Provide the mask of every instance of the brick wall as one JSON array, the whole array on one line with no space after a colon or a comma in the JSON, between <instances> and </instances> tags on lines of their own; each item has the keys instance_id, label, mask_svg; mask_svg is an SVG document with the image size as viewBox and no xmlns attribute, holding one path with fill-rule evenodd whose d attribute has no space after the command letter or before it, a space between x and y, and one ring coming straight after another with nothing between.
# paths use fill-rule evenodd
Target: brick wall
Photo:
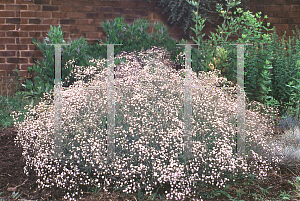
<instances>
[{"instance_id":1,"label":"brick wall","mask_svg":"<svg viewBox=\"0 0 300 201\"><path fill-rule=\"evenodd\" d=\"M42 54L38 48L31 42L31 38L36 38L41 41L45 38L50 25L55 26L61 25L64 35L64 39L67 43L71 39L73 40L84 36L89 44L93 44L100 39L105 40L106 36L104 30L99 24L107 19L112 20L119 16L125 16L125 23L132 23L135 19L144 18L148 20L151 25L147 31L152 34L153 30L152 24L157 21L162 23L167 26L170 36L178 40L184 39L188 39L189 43L195 43L189 38L188 34L184 35L182 28L171 25L166 14L162 15L163 8L155 8L158 4L160 0L153 0L147 3L149 10L146 6L146 3L140 0L0 0L0 90L1 95L12 94L14 85L8 83L9 79L15 69L19 69L19 73L21 77L30 77L31 75L27 73L28 67L33 66L34 61L38 59L41 63L42 59ZM291 30L295 30L294 25L299 24L300 18L300 0L260 0L258 5L258 0L253 0L247 4L253 13L262 11L262 16L268 15L268 20L263 20L265 26L268 21L278 29L278 34L283 35L284 30L287 30L287 35L292 35ZM210 36L210 31L215 32L216 26L207 22L203 32ZM8 91L5 90L8 84ZM230 39L235 39L233 35ZM214 16L218 17L217 12Z\"/></svg>"},{"instance_id":2,"label":"brick wall","mask_svg":"<svg viewBox=\"0 0 300 201\"><path fill-rule=\"evenodd\" d=\"M276 27L276 31L279 36L283 36L283 35L286 30L286 36L293 36L292 30L296 30L295 26L298 25L299 30L300 28L299 26L300 22L300 0L250 0L252 1L247 4L248 6L250 11L254 13L261 11L262 13L261 17L262 16L267 15L268 19L263 21L265 26L268 21L271 25L270 29L274 26ZM274 32L269 32L272 33Z\"/></svg>"}]
</instances>

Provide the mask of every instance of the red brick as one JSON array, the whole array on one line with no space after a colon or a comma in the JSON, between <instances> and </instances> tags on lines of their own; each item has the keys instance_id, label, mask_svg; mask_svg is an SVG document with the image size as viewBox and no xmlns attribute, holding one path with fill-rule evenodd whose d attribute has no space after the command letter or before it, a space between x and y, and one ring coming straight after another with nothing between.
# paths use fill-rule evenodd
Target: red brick
<instances>
[{"instance_id":1,"label":"red brick","mask_svg":"<svg viewBox=\"0 0 300 201\"><path fill-rule=\"evenodd\" d=\"M50 5L50 0L35 0L35 2L33 3L38 4L43 4Z\"/></svg>"},{"instance_id":2,"label":"red brick","mask_svg":"<svg viewBox=\"0 0 300 201\"><path fill-rule=\"evenodd\" d=\"M76 20L74 19L60 19L60 24L76 24Z\"/></svg>"},{"instance_id":3,"label":"red brick","mask_svg":"<svg viewBox=\"0 0 300 201\"><path fill-rule=\"evenodd\" d=\"M78 8L78 12L93 12L94 10L94 6L87 6L81 7L80 5Z\"/></svg>"},{"instance_id":4,"label":"red brick","mask_svg":"<svg viewBox=\"0 0 300 201\"><path fill-rule=\"evenodd\" d=\"M102 1L94 1L93 4L95 6L102 6Z\"/></svg>"},{"instance_id":5,"label":"red brick","mask_svg":"<svg viewBox=\"0 0 300 201\"><path fill-rule=\"evenodd\" d=\"M133 15L132 10L130 9L126 9L122 11L122 14L126 16L127 17L132 17Z\"/></svg>"},{"instance_id":6,"label":"red brick","mask_svg":"<svg viewBox=\"0 0 300 201\"><path fill-rule=\"evenodd\" d=\"M4 10L4 5L0 5L0 10Z\"/></svg>"},{"instance_id":7,"label":"red brick","mask_svg":"<svg viewBox=\"0 0 300 201\"><path fill-rule=\"evenodd\" d=\"M112 12L112 8L107 6L106 7L102 6L96 6L94 12L101 13L108 13Z\"/></svg>"},{"instance_id":8,"label":"red brick","mask_svg":"<svg viewBox=\"0 0 300 201\"><path fill-rule=\"evenodd\" d=\"M29 45L29 50L34 50L39 49L33 44L29 44L28 47Z\"/></svg>"},{"instance_id":9,"label":"red brick","mask_svg":"<svg viewBox=\"0 0 300 201\"><path fill-rule=\"evenodd\" d=\"M290 5L282 5L284 6L280 6L281 11L292 11L292 6Z\"/></svg>"},{"instance_id":10,"label":"red brick","mask_svg":"<svg viewBox=\"0 0 300 201\"><path fill-rule=\"evenodd\" d=\"M101 14L99 13L87 13L86 16L86 18L90 18L95 19L101 18Z\"/></svg>"},{"instance_id":11,"label":"red brick","mask_svg":"<svg viewBox=\"0 0 300 201\"><path fill-rule=\"evenodd\" d=\"M98 32L90 32L86 33L86 38L99 38L100 39L103 34L102 34Z\"/></svg>"},{"instance_id":12,"label":"red brick","mask_svg":"<svg viewBox=\"0 0 300 201\"><path fill-rule=\"evenodd\" d=\"M28 45L6 45L7 50L27 50L28 49Z\"/></svg>"},{"instance_id":13,"label":"red brick","mask_svg":"<svg viewBox=\"0 0 300 201\"><path fill-rule=\"evenodd\" d=\"M37 30L37 25L21 25L21 30L28 31L32 31Z\"/></svg>"},{"instance_id":14,"label":"red brick","mask_svg":"<svg viewBox=\"0 0 300 201\"><path fill-rule=\"evenodd\" d=\"M99 17L98 16L94 18L100 18L109 19L114 19L114 15L110 13L104 14L106 13L102 14L102 17L99 13Z\"/></svg>"},{"instance_id":15,"label":"red brick","mask_svg":"<svg viewBox=\"0 0 300 201\"><path fill-rule=\"evenodd\" d=\"M28 63L28 58L7 58L6 61L8 63Z\"/></svg>"},{"instance_id":16,"label":"red brick","mask_svg":"<svg viewBox=\"0 0 300 201\"><path fill-rule=\"evenodd\" d=\"M0 50L5 50L5 45L4 44L0 44Z\"/></svg>"},{"instance_id":17,"label":"red brick","mask_svg":"<svg viewBox=\"0 0 300 201\"><path fill-rule=\"evenodd\" d=\"M63 1L57 0L52 0L52 5L63 5L65 3Z\"/></svg>"},{"instance_id":18,"label":"red brick","mask_svg":"<svg viewBox=\"0 0 300 201\"><path fill-rule=\"evenodd\" d=\"M85 25L89 24L87 25L95 24L95 20L93 19L78 19L77 22L78 25L82 25L81 24Z\"/></svg>"},{"instance_id":19,"label":"red brick","mask_svg":"<svg viewBox=\"0 0 300 201\"><path fill-rule=\"evenodd\" d=\"M82 36L79 34L70 34L71 39L72 38L76 38L74 39L79 38Z\"/></svg>"},{"instance_id":20,"label":"red brick","mask_svg":"<svg viewBox=\"0 0 300 201\"><path fill-rule=\"evenodd\" d=\"M0 38L0 44L9 44L7 43L11 44L15 44L16 41L15 38L10 38L4 37L6 38Z\"/></svg>"},{"instance_id":21,"label":"red brick","mask_svg":"<svg viewBox=\"0 0 300 201\"><path fill-rule=\"evenodd\" d=\"M42 52L40 51L42 50L37 49L34 53L34 57L31 57L35 60L38 59L42 59L44 57ZM32 61L31 63L33 63Z\"/></svg>"},{"instance_id":22,"label":"red brick","mask_svg":"<svg viewBox=\"0 0 300 201\"><path fill-rule=\"evenodd\" d=\"M95 26L80 26L80 30L83 32L88 32L86 31L90 32L94 32L95 30Z\"/></svg>"},{"instance_id":23,"label":"red brick","mask_svg":"<svg viewBox=\"0 0 300 201\"><path fill-rule=\"evenodd\" d=\"M0 24L4 24L5 22L5 18L0 18Z\"/></svg>"},{"instance_id":24,"label":"red brick","mask_svg":"<svg viewBox=\"0 0 300 201\"><path fill-rule=\"evenodd\" d=\"M94 6L94 2L88 1L73 1L71 2L70 0L69 4L72 5L83 7L84 6Z\"/></svg>"},{"instance_id":25,"label":"red brick","mask_svg":"<svg viewBox=\"0 0 300 201\"><path fill-rule=\"evenodd\" d=\"M102 2L102 5L100 6L106 6L119 7L120 5L120 3L115 1L106 1Z\"/></svg>"},{"instance_id":26,"label":"red brick","mask_svg":"<svg viewBox=\"0 0 300 201\"><path fill-rule=\"evenodd\" d=\"M40 5L28 5L28 10L33 11L41 11L42 10L42 6Z\"/></svg>"},{"instance_id":27,"label":"red brick","mask_svg":"<svg viewBox=\"0 0 300 201\"><path fill-rule=\"evenodd\" d=\"M27 10L27 5L6 5L6 10L15 10L13 11Z\"/></svg>"},{"instance_id":28,"label":"red brick","mask_svg":"<svg viewBox=\"0 0 300 201\"><path fill-rule=\"evenodd\" d=\"M291 10L292 12L296 11L300 11L300 5L291 5Z\"/></svg>"},{"instance_id":29,"label":"red brick","mask_svg":"<svg viewBox=\"0 0 300 201\"><path fill-rule=\"evenodd\" d=\"M0 69L6 71L6 75L8 76L8 71L7 73L8 70L11 71L11 69L16 69L16 64L0 64Z\"/></svg>"},{"instance_id":30,"label":"red brick","mask_svg":"<svg viewBox=\"0 0 300 201\"><path fill-rule=\"evenodd\" d=\"M58 19L43 19L43 24L48 24L53 25L54 24L58 24Z\"/></svg>"},{"instance_id":31,"label":"red brick","mask_svg":"<svg viewBox=\"0 0 300 201\"><path fill-rule=\"evenodd\" d=\"M21 57L32 57L34 52L35 51L21 51Z\"/></svg>"},{"instance_id":32,"label":"red brick","mask_svg":"<svg viewBox=\"0 0 300 201\"><path fill-rule=\"evenodd\" d=\"M28 11L22 11L20 12L21 14L22 19L24 17L36 17L36 12Z\"/></svg>"},{"instance_id":33,"label":"red brick","mask_svg":"<svg viewBox=\"0 0 300 201\"><path fill-rule=\"evenodd\" d=\"M16 17L16 12L14 11L0 11L0 16L3 17Z\"/></svg>"},{"instance_id":34,"label":"red brick","mask_svg":"<svg viewBox=\"0 0 300 201\"><path fill-rule=\"evenodd\" d=\"M76 27L75 28L71 28L70 26L70 34L73 35L71 34L76 34L80 33L80 29Z\"/></svg>"},{"instance_id":35,"label":"red brick","mask_svg":"<svg viewBox=\"0 0 300 201\"><path fill-rule=\"evenodd\" d=\"M52 12L52 18L68 18L68 15L65 11L64 13L60 12Z\"/></svg>"},{"instance_id":36,"label":"red brick","mask_svg":"<svg viewBox=\"0 0 300 201\"><path fill-rule=\"evenodd\" d=\"M68 5L66 6L61 6L60 8L61 12L76 12L77 11L77 7L76 6L72 6Z\"/></svg>"},{"instance_id":37,"label":"red brick","mask_svg":"<svg viewBox=\"0 0 300 201\"><path fill-rule=\"evenodd\" d=\"M127 1L121 1L120 3L120 7L125 8L132 8L133 9L138 7L138 4L141 4L143 2L137 2L129 1L131 2Z\"/></svg>"},{"instance_id":38,"label":"red brick","mask_svg":"<svg viewBox=\"0 0 300 201\"><path fill-rule=\"evenodd\" d=\"M43 31L50 30L51 29L50 25L37 25L37 29L35 30L39 31Z\"/></svg>"},{"instance_id":39,"label":"red brick","mask_svg":"<svg viewBox=\"0 0 300 201\"><path fill-rule=\"evenodd\" d=\"M282 6L274 5L269 5L265 7L267 8L266 9L268 12L273 11L280 11L282 8Z\"/></svg>"},{"instance_id":40,"label":"red brick","mask_svg":"<svg viewBox=\"0 0 300 201\"><path fill-rule=\"evenodd\" d=\"M281 5L286 3L286 1L284 0L275 0L274 3L278 5Z\"/></svg>"},{"instance_id":41,"label":"red brick","mask_svg":"<svg viewBox=\"0 0 300 201\"><path fill-rule=\"evenodd\" d=\"M43 11L41 12L36 12L36 17L39 18L51 18L51 12L49 11Z\"/></svg>"},{"instance_id":42,"label":"red brick","mask_svg":"<svg viewBox=\"0 0 300 201\"><path fill-rule=\"evenodd\" d=\"M300 13L298 12L289 12L288 15L289 13L289 17L294 18L299 18L300 17Z\"/></svg>"},{"instance_id":43,"label":"red brick","mask_svg":"<svg viewBox=\"0 0 300 201\"><path fill-rule=\"evenodd\" d=\"M120 7L116 8L112 8L114 14L115 13L123 13L124 8L118 8Z\"/></svg>"},{"instance_id":44,"label":"red brick","mask_svg":"<svg viewBox=\"0 0 300 201\"><path fill-rule=\"evenodd\" d=\"M6 18L6 23L9 24L20 24L20 20L21 22L20 18Z\"/></svg>"},{"instance_id":45,"label":"red brick","mask_svg":"<svg viewBox=\"0 0 300 201\"><path fill-rule=\"evenodd\" d=\"M29 37L35 37L33 38L41 37L41 32L37 32L36 31L32 32L29 32Z\"/></svg>"},{"instance_id":46,"label":"red brick","mask_svg":"<svg viewBox=\"0 0 300 201\"><path fill-rule=\"evenodd\" d=\"M276 11L278 12L274 12L274 17L285 18L289 17L289 13L293 13L291 12L284 12Z\"/></svg>"},{"instance_id":47,"label":"red brick","mask_svg":"<svg viewBox=\"0 0 300 201\"><path fill-rule=\"evenodd\" d=\"M133 10L133 15L140 16L147 16L148 14L148 13L142 10Z\"/></svg>"},{"instance_id":48,"label":"red brick","mask_svg":"<svg viewBox=\"0 0 300 201\"><path fill-rule=\"evenodd\" d=\"M41 22L41 20L37 18L33 19L29 19L29 24L40 24Z\"/></svg>"},{"instance_id":49,"label":"red brick","mask_svg":"<svg viewBox=\"0 0 300 201\"><path fill-rule=\"evenodd\" d=\"M7 31L6 33L7 37L28 37L28 33L27 32L19 31Z\"/></svg>"},{"instance_id":50,"label":"red brick","mask_svg":"<svg viewBox=\"0 0 300 201\"><path fill-rule=\"evenodd\" d=\"M273 23L281 23L280 20L282 19L278 18L270 17L267 19L268 22Z\"/></svg>"},{"instance_id":51,"label":"red brick","mask_svg":"<svg viewBox=\"0 0 300 201\"><path fill-rule=\"evenodd\" d=\"M14 0L0 0L0 3L9 4L14 4Z\"/></svg>"},{"instance_id":52,"label":"red brick","mask_svg":"<svg viewBox=\"0 0 300 201\"><path fill-rule=\"evenodd\" d=\"M21 20L20 24L28 24L28 18L26 19L27 18L23 19L25 18L21 18Z\"/></svg>"},{"instance_id":53,"label":"red brick","mask_svg":"<svg viewBox=\"0 0 300 201\"><path fill-rule=\"evenodd\" d=\"M12 56L16 56L16 51L0 51L0 56L4 56L7 57L10 56L8 57Z\"/></svg>"},{"instance_id":54,"label":"red brick","mask_svg":"<svg viewBox=\"0 0 300 201\"><path fill-rule=\"evenodd\" d=\"M86 14L85 13L77 12L70 12L69 14L69 18L76 18L74 19L82 18L86 18Z\"/></svg>"},{"instance_id":55,"label":"red brick","mask_svg":"<svg viewBox=\"0 0 300 201\"><path fill-rule=\"evenodd\" d=\"M42 11L59 11L59 7L57 6L53 6L43 5L42 7Z\"/></svg>"},{"instance_id":56,"label":"red brick","mask_svg":"<svg viewBox=\"0 0 300 201\"><path fill-rule=\"evenodd\" d=\"M0 63L5 63L5 58L0 58Z\"/></svg>"},{"instance_id":57,"label":"red brick","mask_svg":"<svg viewBox=\"0 0 300 201\"><path fill-rule=\"evenodd\" d=\"M32 38L20 38L20 44L28 44L32 42L31 39Z\"/></svg>"}]
</instances>

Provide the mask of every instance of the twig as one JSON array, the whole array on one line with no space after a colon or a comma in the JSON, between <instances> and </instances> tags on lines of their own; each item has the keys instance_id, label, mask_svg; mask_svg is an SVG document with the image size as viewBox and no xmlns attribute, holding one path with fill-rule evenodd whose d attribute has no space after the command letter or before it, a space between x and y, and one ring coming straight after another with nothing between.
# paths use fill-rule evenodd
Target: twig
<instances>
[{"instance_id":1,"label":"twig","mask_svg":"<svg viewBox=\"0 0 300 201\"><path fill-rule=\"evenodd\" d=\"M294 176L298 176L288 167L287 168Z\"/></svg>"},{"instance_id":2,"label":"twig","mask_svg":"<svg viewBox=\"0 0 300 201\"><path fill-rule=\"evenodd\" d=\"M28 177L23 183L19 185L14 187L15 188L17 188L25 184L28 180Z\"/></svg>"}]
</instances>

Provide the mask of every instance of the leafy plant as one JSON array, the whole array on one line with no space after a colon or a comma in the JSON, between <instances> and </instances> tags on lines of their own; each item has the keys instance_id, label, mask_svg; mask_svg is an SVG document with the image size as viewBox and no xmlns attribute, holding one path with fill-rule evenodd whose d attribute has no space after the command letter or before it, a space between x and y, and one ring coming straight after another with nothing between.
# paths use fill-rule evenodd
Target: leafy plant
<instances>
[{"instance_id":1,"label":"leafy plant","mask_svg":"<svg viewBox=\"0 0 300 201\"><path fill-rule=\"evenodd\" d=\"M43 52L44 58L42 64L37 60L38 65L34 64L33 67L29 67L28 70L29 73L35 72L36 76L33 82L27 78L25 87L29 90L23 93L25 98L32 97L42 97L44 92L50 92L54 85L54 46L49 44L62 44L62 51L65 43L63 39L63 34L59 26L58 28L51 26L51 30L48 30L48 37L46 37L46 40L43 40L43 44L33 38L32 37L32 42Z\"/></svg>"},{"instance_id":2,"label":"leafy plant","mask_svg":"<svg viewBox=\"0 0 300 201\"><path fill-rule=\"evenodd\" d=\"M195 4L190 4L186 1L178 0L160 0L158 7L163 7L164 9L162 13L162 14L166 14L170 17L168 17L168 21L171 21L171 24L174 24L175 28L178 25L183 25L180 27L184 29L184 34L186 34L187 30L189 31L188 34L191 35L191 30L187 29L192 26L193 26L192 21L194 16L192 12L189 11L196 9L197 8L200 14L207 20L212 24L215 25L217 22L214 15L215 11L216 3L222 4L223 7L227 7L224 0L203 0L199 1L198 6ZM249 9L245 2L250 0L241 0L242 2L240 6L241 7L245 9ZM194 0L195 3L198 0ZM233 8L231 11L235 11Z\"/></svg>"},{"instance_id":3,"label":"leafy plant","mask_svg":"<svg viewBox=\"0 0 300 201\"><path fill-rule=\"evenodd\" d=\"M169 38L167 31L167 29L163 24L155 22L154 25L155 32L151 35L147 34L147 30L150 25L146 19L140 19L136 20L132 25L124 24L124 17L116 18L114 21L110 22L107 19L105 24L104 22L101 23L103 28L107 34L107 37L104 44L124 44L119 46L115 46L114 53L116 55L123 51L130 52L137 51L141 51L142 49L146 50L153 46L161 47L165 47L171 54L171 60L175 61L175 56L178 52L183 51L183 47L176 46L176 40ZM100 38L100 42L103 43L103 42Z\"/></svg>"},{"instance_id":4,"label":"leafy plant","mask_svg":"<svg viewBox=\"0 0 300 201\"><path fill-rule=\"evenodd\" d=\"M245 88L250 100L257 100L263 103L267 106L279 107L282 115L288 106L290 106L294 101L294 108L298 98L296 96L289 105L289 99L293 96L290 94L298 94L285 86L288 84L287 80L291 81L291 72L296 72L300 70L294 68L293 61L298 61L299 59L286 58L281 59L286 54L280 51L279 47L274 47L276 33L275 28L271 29L268 29L261 25L263 22L257 22L253 15L249 11L243 12L241 8L237 8L234 14L244 14L239 17L231 18L230 23L227 22L230 32L227 31L226 22L227 21L230 8L236 6L240 2L231 2L230 0L226 11L219 5L216 6L224 19L223 26L218 29L216 34L212 33L212 37L210 37L215 46L221 47L227 50L227 58L225 57L217 60L217 55L211 53L211 57L201 58L205 65L213 67L220 63L223 65L230 63L227 68L221 71L222 75L232 82L236 83L236 46L230 45L230 41L226 42L229 35L234 34L240 37L236 42L241 43L246 43L253 42L259 44L267 44L266 50L269 52L263 53L264 57L259 56L258 51L258 47L244 46L248 49L246 52L245 59L245 77ZM197 42L194 38L192 38L198 45L205 46L204 41L201 45L201 38L205 35L199 36L204 24L204 22L198 14L198 12L194 12L196 16L194 21L199 23L194 30L198 38ZM274 30L274 33L271 39L268 33L262 35L261 27L267 31ZM291 64L282 65L281 63L287 61ZM260 18L260 13L257 13L255 17ZM192 4L197 6L197 2L195 0ZM297 44L296 50L297 53L299 48ZM296 58L299 58L298 53L296 54ZM286 68L290 68L292 70L286 70ZM258 62L260 66L256 66ZM278 64L283 66L280 68ZM199 60L196 64L195 65L199 64ZM206 46L201 49L207 48ZM269 27L270 23L267 24ZM291 57L291 52L289 54Z\"/></svg>"}]
</instances>

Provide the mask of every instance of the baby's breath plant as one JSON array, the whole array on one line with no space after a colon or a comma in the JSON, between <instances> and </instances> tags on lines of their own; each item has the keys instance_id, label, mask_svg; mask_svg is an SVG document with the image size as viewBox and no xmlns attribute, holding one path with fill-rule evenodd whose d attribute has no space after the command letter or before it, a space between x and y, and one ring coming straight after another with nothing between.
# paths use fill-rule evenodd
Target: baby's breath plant
<instances>
[{"instance_id":1,"label":"baby's breath plant","mask_svg":"<svg viewBox=\"0 0 300 201\"><path fill-rule=\"evenodd\" d=\"M184 101L184 68L179 71L166 67L160 58L167 53L158 49L155 55L153 49L138 55L141 63L132 62L137 60L135 53L126 54L122 53L117 58L125 57L127 61L117 66L115 81L115 145L116 155L112 163L107 164L105 143L107 114L106 109L107 100L105 83L107 75L106 59L96 61L97 67L84 68L76 66L76 81L72 87L62 91L62 147L64 158L55 158L53 146L54 116L54 108L51 93L45 93L43 101L33 107L28 106L28 112L24 122L14 124L19 131L14 142L23 147L26 164L24 170L27 175L30 169L35 170L39 178L37 182L40 188L50 188L55 186L64 190L67 199L72 197L76 198L82 196L84 187L101 188L110 192L112 187L118 188L129 194L136 192L142 193L146 196L162 190L167 199L178 199L183 200L186 196L196 195L197 185L211 185L222 188L242 175L246 177L248 173L254 174L261 178L274 169L272 162L276 161L276 157L269 156L273 151L272 147L267 145L272 118L252 110L245 110L246 125L244 133L246 137L245 147L248 154L245 159L235 154L235 118L237 110L236 97L233 89L221 89L216 86L227 81L223 78L217 78L221 71L203 72L199 73L199 78L193 71L191 78L191 88L193 112L192 117L192 136L193 146L191 151L194 157L185 162L181 159L183 155ZM83 86L99 86L99 88L89 89L77 88ZM93 74L88 83L83 83L83 78ZM18 119L18 113L13 113L13 118ZM250 102L245 95L247 107ZM96 68L104 70L96 72Z\"/></svg>"}]
</instances>

